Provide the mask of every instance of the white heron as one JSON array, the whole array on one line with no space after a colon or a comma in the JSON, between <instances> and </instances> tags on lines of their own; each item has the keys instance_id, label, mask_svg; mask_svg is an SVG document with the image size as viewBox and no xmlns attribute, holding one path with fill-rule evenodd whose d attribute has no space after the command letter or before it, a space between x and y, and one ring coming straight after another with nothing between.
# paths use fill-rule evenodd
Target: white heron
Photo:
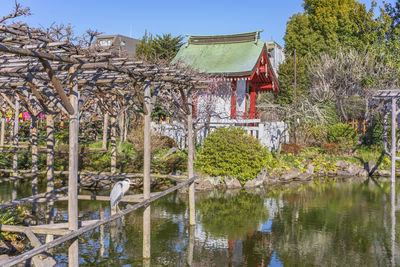
<instances>
[{"instance_id":1,"label":"white heron","mask_svg":"<svg viewBox=\"0 0 400 267\"><path fill-rule=\"evenodd\" d=\"M130 181L129 179L125 179L122 181L120 181L116 183L111 191L110 196L110 201L111 207L117 206L116 207L117 211L120 212L118 205L120 201L123 197L125 193L129 190L130 185Z\"/></svg>"}]
</instances>

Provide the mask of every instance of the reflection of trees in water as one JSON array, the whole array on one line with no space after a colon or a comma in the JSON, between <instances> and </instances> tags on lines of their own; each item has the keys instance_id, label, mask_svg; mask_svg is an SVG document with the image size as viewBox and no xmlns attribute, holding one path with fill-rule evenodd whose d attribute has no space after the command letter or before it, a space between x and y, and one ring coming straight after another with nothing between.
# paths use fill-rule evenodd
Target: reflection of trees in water
<instances>
[{"instance_id":1,"label":"reflection of trees in water","mask_svg":"<svg viewBox=\"0 0 400 267\"><path fill-rule=\"evenodd\" d=\"M252 236L248 236L246 240L243 243L243 248L244 260L247 266L268 266L272 256L274 249L276 238L273 233L267 233L256 231Z\"/></svg>"},{"instance_id":2,"label":"reflection of trees in water","mask_svg":"<svg viewBox=\"0 0 400 267\"><path fill-rule=\"evenodd\" d=\"M390 204L384 197L391 185L383 184L361 183L363 184L343 184L335 186L325 185L317 185L295 192L283 194L282 198L286 200L286 204L274 220L272 230L278 238L277 243L277 253L284 265L319 266L323 265L328 266L334 265L379 266L390 264L390 242L389 231L384 222L389 213Z\"/></svg>"},{"instance_id":3,"label":"reflection of trees in water","mask_svg":"<svg viewBox=\"0 0 400 267\"><path fill-rule=\"evenodd\" d=\"M216 237L228 237L229 239L242 238L250 231L257 229L261 222L268 220L268 212L264 206L264 200L261 196L249 193L245 191L242 191L234 196L224 197L219 196L215 197L210 197L199 201L197 205L201 223L205 231Z\"/></svg>"}]
</instances>

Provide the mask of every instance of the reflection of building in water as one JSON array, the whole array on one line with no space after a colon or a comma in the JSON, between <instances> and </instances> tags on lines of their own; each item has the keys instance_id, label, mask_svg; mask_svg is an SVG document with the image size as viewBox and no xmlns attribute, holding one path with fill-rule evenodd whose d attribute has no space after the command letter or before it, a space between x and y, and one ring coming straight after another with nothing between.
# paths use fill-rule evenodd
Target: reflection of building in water
<instances>
[{"instance_id":1,"label":"reflection of building in water","mask_svg":"<svg viewBox=\"0 0 400 267\"><path fill-rule=\"evenodd\" d=\"M264 222L260 221L259 225L255 228L250 228L247 234L242 238L238 238L229 240L228 237L222 237L216 236L206 231L201 221L197 221L194 231L193 257L192 266L268 266L272 259L276 263L280 261L273 258L274 246L276 242L276 237L271 231L272 220L277 213L282 200L266 199L263 206L269 211L269 220ZM177 225L179 233L177 238L167 247L173 250L172 255L176 252L183 256L179 259L175 259L176 262L184 263L182 258L187 256L188 252L187 250L190 246L189 229L187 225L188 219L187 209L182 212L176 210L172 213L167 209L154 207L152 216L161 219L169 221ZM171 264L171 259L167 256L163 257L158 257L157 264L167 265Z\"/></svg>"},{"instance_id":2,"label":"reflection of building in water","mask_svg":"<svg viewBox=\"0 0 400 267\"><path fill-rule=\"evenodd\" d=\"M225 249L228 248L228 238L216 238L210 235L210 234L203 230L203 225L199 222L197 222L195 230L195 241L201 243L201 246L214 249L217 248ZM189 214L172 214L164 210L157 210L157 217L167 219L179 225L179 230L182 234L185 231L183 221L187 220Z\"/></svg>"},{"instance_id":3,"label":"reflection of building in water","mask_svg":"<svg viewBox=\"0 0 400 267\"><path fill-rule=\"evenodd\" d=\"M280 199L278 200L274 198L265 198L264 202L264 206L268 211L270 220L274 218L278 212L279 211L279 207L282 207L283 205L283 201Z\"/></svg>"},{"instance_id":4,"label":"reflection of building in water","mask_svg":"<svg viewBox=\"0 0 400 267\"><path fill-rule=\"evenodd\" d=\"M228 247L228 239L226 238L216 238L211 235L203 230L203 227L201 223L196 224L195 235L195 241L201 243L201 245L207 248L211 248L213 249L217 248L222 249L227 249Z\"/></svg>"}]
</instances>

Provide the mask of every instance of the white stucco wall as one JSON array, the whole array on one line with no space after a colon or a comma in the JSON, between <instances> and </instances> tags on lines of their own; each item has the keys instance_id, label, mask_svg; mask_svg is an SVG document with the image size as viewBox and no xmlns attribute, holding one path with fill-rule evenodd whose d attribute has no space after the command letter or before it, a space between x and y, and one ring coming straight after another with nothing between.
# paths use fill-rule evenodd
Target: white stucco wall
<instances>
[{"instance_id":1,"label":"white stucco wall","mask_svg":"<svg viewBox=\"0 0 400 267\"><path fill-rule=\"evenodd\" d=\"M236 94L236 112L237 116L241 116L244 114L246 106L246 80L239 80L237 81Z\"/></svg>"}]
</instances>

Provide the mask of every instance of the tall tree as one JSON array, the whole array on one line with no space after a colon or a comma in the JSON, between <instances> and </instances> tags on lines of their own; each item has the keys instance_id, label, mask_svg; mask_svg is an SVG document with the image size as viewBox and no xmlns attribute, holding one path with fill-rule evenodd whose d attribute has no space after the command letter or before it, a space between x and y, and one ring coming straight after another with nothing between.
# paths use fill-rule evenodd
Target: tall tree
<instances>
[{"instance_id":1,"label":"tall tree","mask_svg":"<svg viewBox=\"0 0 400 267\"><path fill-rule=\"evenodd\" d=\"M364 51L366 47L375 45L383 39L388 25L388 21L384 14L376 18L373 10L376 6L376 2L372 2L371 8L367 10L366 6L355 0L304 0L303 5L304 11L291 16L287 24L286 32L284 37L285 43L285 49L287 61L280 66L279 74L280 86L282 94L278 94L276 102L283 103L291 103L293 94L294 71L293 64L293 51L296 49L298 59L297 70L298 91L300 95L307 95L309 91L308 63L312 62L316 58L323 53L334 53L342 48L351 48Z\"/></svg>"},{"instance_id":2,"label":"tall tree","mask_svg":"<svg viewBox=\"0 0 400 267\"><path fill-rule=\"evenodd\" d=\"M374 44L378 39L377 31L380 26L379 22L375 19L373 10L376 6L376 2L372 2L372 6L368 11L364 5L355 0L304 0L303 6L304 12L293 15L288 22L285 36L284 36L286 52L290 54L296 47L298 56L314 55L318 55L322 52L331 52L336 51L338 47L342 47L363 48L368 45Z\"/></svg>"},{"instance_id":3,"label":"tall tree","mask_svg":"<svg viewBox=\"0 0 400 267\"><path fill-rule=\"evenodd\" d=\"M173 59L183 44L184 37L180 35L173 37L171 33L153 36L150 32L150 34L146 32L142 39L138 44L136 52L138 56L141 56L150 61L157 60L165 60L169 62Z\"/></svg>"}]
</instances>

